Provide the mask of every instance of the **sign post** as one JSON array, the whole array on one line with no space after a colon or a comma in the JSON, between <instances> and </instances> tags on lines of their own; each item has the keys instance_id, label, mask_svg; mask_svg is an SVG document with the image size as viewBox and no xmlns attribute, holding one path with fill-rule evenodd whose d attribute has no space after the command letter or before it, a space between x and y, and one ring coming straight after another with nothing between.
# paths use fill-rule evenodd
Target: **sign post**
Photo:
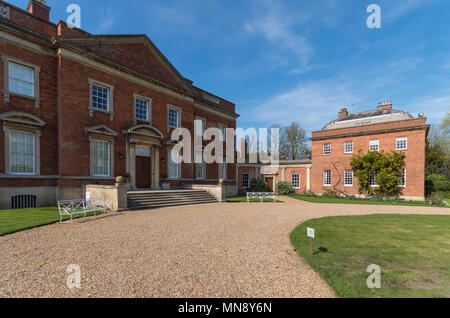
<instances>
[{"instance_id":1,"label":"sign post","mask_svg":"<svg viewBox=\"0 0 450 318\"><path fill-rule=\"evenodd\" d=\"M312 256L313 254L313 240L315 237L315 230L312 228L307 228L307 235L310 239L310 250Z\"/></svg>"}]
</instances>

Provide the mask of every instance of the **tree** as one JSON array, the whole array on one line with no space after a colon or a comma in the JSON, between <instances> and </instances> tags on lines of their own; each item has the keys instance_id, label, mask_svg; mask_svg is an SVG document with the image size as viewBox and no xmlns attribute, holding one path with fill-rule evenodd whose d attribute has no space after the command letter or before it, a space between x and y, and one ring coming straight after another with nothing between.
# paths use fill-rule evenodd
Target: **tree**
<instances>
[{"instance_id":1,"label":"tree","mask_svg":"<svg viewBox=\"0 0 450 318\"><path fill-rule=\"evenodd\" d=\"M351 164L355 175L358 179L359 187L359 192L362 194L371 195L375 194L389 196L393 196L398 195L400 191L399 184L401 183L402 167L404 165L405 155L404 153L396 152L393 151L389 153L372 151L364 155L361 150L351 158ZM376 176L378 186L373 188L370 185L370 178Z\"/></svg>"},{"instance_id":2,"label":"tree","mask_svg":"<svg viewBox=\"0 0 450 318\"><path fill-rule=\"evenodd\" d=\"M282 129L280 141L280 158L287 160L297 160L306 158L309 152L308 140L306 135L306 131L301 127L300 123L294 121L291 125Z\"/></svg>"},{"instance_id":3,"label":"tree","mask_svg":"<svg viewBox=\"0 0 450 318\"><path fill-rule=\"evenodd\" d=\"M440 174L444 176L450 181L450 114L447 114L443 120L441 125L431 125L431 128L427 138L426 149L426 175L428 176L434 174Z\"/></svg>"}]
</instances>

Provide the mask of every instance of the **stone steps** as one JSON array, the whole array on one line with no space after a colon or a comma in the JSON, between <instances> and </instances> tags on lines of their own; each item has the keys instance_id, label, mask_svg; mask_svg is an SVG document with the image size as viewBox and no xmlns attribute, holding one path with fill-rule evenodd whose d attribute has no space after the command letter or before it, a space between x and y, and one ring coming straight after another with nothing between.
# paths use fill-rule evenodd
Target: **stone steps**
<instances>
[{"instance_id":1,"label":"stone steps","mask_svg":"<svg viewBox=\"0 0 450 318\"><path fill-rule=\"evenodd\" d=\"M194 190L174 190L172 191L138 191L128 192L128 209L133 210L154 209L164 207L179 206L200 204L217 203L217 200L206 191Z\"/></svg>"}]
</instances>

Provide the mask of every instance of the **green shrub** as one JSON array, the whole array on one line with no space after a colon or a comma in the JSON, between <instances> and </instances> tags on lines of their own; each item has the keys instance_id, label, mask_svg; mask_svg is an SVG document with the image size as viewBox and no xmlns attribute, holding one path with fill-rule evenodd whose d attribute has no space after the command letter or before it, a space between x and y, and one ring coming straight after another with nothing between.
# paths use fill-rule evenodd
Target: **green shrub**
<instances>
[{"instance_id":1,"label":"green shrub","mask_svg":"<svg viewBox=\"0 0 450 318\"><path fill-rule=\"evenodd\" d=\"M267 192L268 190L268 185L265 181L261 180L253 179L250 183L250 192Z\"/></svg>"},{"instance_id":2,"label":"green shrub","mask_svg":"<svg viewBox=\"0 0 450 318\"><path fill-rule=\"evenodd\" d=\"M277 187L277 194L280 195L284 195L288 194L293 193L295 192L292 186L289 182L280 182L279 184L278 182L276 189Z\"/></svg>"},{"instance_id":3,"label":"green shrub","mask_svg":"<svg viewBox=\"0 0 450 318\"><path fill-rule=\"evenodd\" d=\"M392 197L397 196L401 190L398 186L401 181L402 167L404 163L405 155L404 153L394 152L387 153L383 152L372 151L365 154L361 150L351 158L351 162L355 175L358 180L359 190L360 194L377 195ZM371 175L376 174L378 175L377 179L378 187L372 188L369 183Z\"/></svg>"},{"instance_id":4,"label":"green shrub","mask_svg":"<svg viewBox=\"0 0 450 318\"><path fill-rule=\"evenodd\" d=\"M433 193L428 197L427 202L431 205L439 206L443 206L444 204L443 196L441 194L436 192L437 193Z\"/></svg>"},{"instance_id":5,"label":"green shrub","mask_svg":"<svg viewBox=\"0 0 450 318\"><path fill-rule=\"evenodd\" d=\"M433 192L443 192L450 191L450 181L445 178L445 176L438 174L430 174L426 179L426 184L430 188L426 190L431 190L430 193Z\"/></svg>"}]
</instances>

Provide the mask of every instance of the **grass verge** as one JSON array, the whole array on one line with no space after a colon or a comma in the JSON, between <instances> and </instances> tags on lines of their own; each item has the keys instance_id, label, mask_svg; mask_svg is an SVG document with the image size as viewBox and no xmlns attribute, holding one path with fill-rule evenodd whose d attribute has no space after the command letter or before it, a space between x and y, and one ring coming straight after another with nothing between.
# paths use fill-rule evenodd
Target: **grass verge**
<instances>
[{"instance_id":1,"label":"grass verge","mask_svg":"<svg viewBox=\"0 0 450 318\"><path fill-rule=\"evenodd\" d=\"M387 205L410 206L425 206L430 207L431 205L424 201L411 201L399 200L387 201L379 199L373 199L355 198L351 197L347 198L343 197L319 196L306 195L298 194L289 194L288 196L292 198L309 202L318 203L326 203L349 204L357 204L380 205ZM449 209L450 205L445 206L432 206L435 207L445 207Z\"/></svg>"},{"instance_id":2,"label":"grass verge","mask_svg":"<svg viewBox=\"0 0 450 318\"><path fill-rule=\"evenodd\" d=\"M339 297L386 297L391 298L404 297L408 298L423 297L450 297L450 216L406 215L370 215L366 216L331 217L310 220L296 228L291 234L291 240L296 249L335 291ZM366 272L367 267L372 264L381 266L381 289L368 289L366 282L370 274ZM307 227L313 227L316 231L316 238L314 242L314 255L310 255L310 240L306 237Z\"/></svg>"},{"instance_id":3,"label":"grass verge","mask_svg":"<svg viewBox=\"0 0 450 318\"><path fill-rule=\"evenodd\" d=\"M43 208L17 209L9 210L0 210L0 236L13 233L24 230L54 223L59 222L59 212L57 207L45 207ZM84 216L85 215L76 215L73 219ZM88 213L87 216L93 216L95 213ZM64 217L64 221L70 219L70 217ZM100 215L102 213L97 211L96 215Z\"/></svg>"}]
</instances>

